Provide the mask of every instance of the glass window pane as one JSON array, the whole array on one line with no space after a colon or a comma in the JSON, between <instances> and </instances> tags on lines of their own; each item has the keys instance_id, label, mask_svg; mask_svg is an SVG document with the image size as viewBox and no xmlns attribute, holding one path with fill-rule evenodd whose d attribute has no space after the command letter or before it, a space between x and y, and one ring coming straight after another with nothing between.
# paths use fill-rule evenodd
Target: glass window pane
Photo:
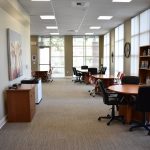
<instances>
[{"instance_id":1,"label":"glass window pane","mask_svg":"<svg viewBox=\"0 0 150 150\"><path fill-rule=\"evenodd\" d=\"M52 71L52 77L64 77L64 68L57 67L59 68L55 67L54 67Z\"/></svg>"},{"instance_id":2,"label":"glass window pane","mask_svg":"<svg viewBox=\"0 0 150 150\"><path fill-rule=\"evenodd\" d=\"M39 50L39 55L40 61L39 59L40 63L41 64L49 64L49 48L42 48L40 49Z\"/></svg>"},{"instance_id":3,"label":"glass window pane","mask_svg":"<svg viewBox=\"0 0 150 150\"><path fill-rule=\"evenodd\" d=\"M64 56L64 47L57 47L59 48L55 47L51 47L51 56Z\"/></svg>"},{"instance_id":4,"label":"glass window pane","mask_svg":"<svg viewBox=\"0 0 150 150\"><path fill-rule=\"evenodd\" d=\"M99 68L99 64L98 66L99 62L99 57L86 57L86 65L90 67L95 67Z\"/></svg>"},{"instance_id":5,"label":"glass window pane","mask_svg":"<svg viewBox=\"0 0 150 150\"><path fill-rule=\"evenodd\" d=\"M85 39L86 37L86 46L99 46L99 44L98 39L99 41L98 36L94 36L90 37L86 36Z\"/></svg>"},{"instance_id":6,"label":"glass window pane","mask_svg":"<svg viewBox=\"0 0 150 150\"><path fill-rule=\"evenodd\" d=\"M73 57L73 66L75 67L79 67L80 69L83 64L84 66L83 61L83 57Z\"/></svg>"},{"instance_id":7,"label":"glass window pane","mask_svg":"<svg viewBox=\"0 0 150 150\"><path fill-rule=\"evenodd\" d=\"M49 71L49 65L40 65L40 71Z\"/></svg>"},{"instance_id":8,"label":"glass window pane","mask_svg":"<svg viewBox=\"0 0 150 150\"><path fill-rule=\"evenodd\" d=\"M73 40L73 46L83 46L84 45L84 41L83 37L77 36L78 37L74 37Z\"/></svg>"},{"instance_id":9,"label":"glass window pane","mask_svg":"<svg viewBox=\"0 0 150 150\"><path fill-rule=\"evenodd\" d=\"M83 56L83 47L73 47L73 56Z\"/></svg>"},{"instance_id":10,"label":"glass window pane","mask_svg":"<svg viewBox=\"0 0 150 150\"><path fill-rule=\"evenodd\" d=\"M51 57L51 67L64 67L64 57Z\"/></svg>"}]
</instances>

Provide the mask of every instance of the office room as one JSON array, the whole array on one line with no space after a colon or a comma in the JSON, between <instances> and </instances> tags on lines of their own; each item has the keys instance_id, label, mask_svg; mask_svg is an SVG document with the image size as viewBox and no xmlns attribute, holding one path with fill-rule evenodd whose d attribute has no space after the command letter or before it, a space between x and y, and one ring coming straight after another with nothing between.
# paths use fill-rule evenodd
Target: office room
<instances>
[{"instance_id":1,"label":"office room","mask_svg":"<svg viewBox=\"0 0 150 150\"><path fill-rule=\"evenodd\" d=\"M149 119L150 121L150 102L148 101L150 94L150 9L150 0L0 0L0 49L1 53L0 58L1 65L0 80L0 149L5 150L28 150L32 149L39 150L123 150L150 150L150 145L149 141L150 135ZM96 69L96 73L92 73L92 69Z\"/></svg>"}]
</instances>

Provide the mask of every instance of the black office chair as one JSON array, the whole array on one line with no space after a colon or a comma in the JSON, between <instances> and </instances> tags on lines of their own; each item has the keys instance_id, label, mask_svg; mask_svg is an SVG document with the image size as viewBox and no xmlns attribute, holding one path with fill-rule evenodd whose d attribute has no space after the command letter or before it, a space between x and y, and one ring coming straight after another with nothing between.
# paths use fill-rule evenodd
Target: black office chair
<instances>
[{"instance_id":1,"label":"black office chair","mask_svg":"<svg viewBox=\"0 0 150 150\"><path fill-rule=\"evenodd\" d=\"M139 84L140 80L138 76L123 76L121 80L121 83L124 84Z\"/></svg>"},{"instance_id":2,"label":"black office chair","mask_svg":"<svg viewBox=\"0 0 150 150\"><path fill-rule=\"evenodd\" d=\"M142 118L143 116L142 120L143 118L142 122L136 123L136 125L132 125L129 130L130 131L131 131L136 128L142 127L146 129L148 131L148 135L150 135L150 127L149 129L150 124L148 124L146 113L149 112L150 112L150 86L140 86L138 92L138 94L135 101L135 107L136 111L142 112Z\"/></svg>"},{"instance_id":3,"label":"black office chair","mask_svg":"<svg viewBox=\"0 0 150 150\"><path fill-rule=\"evenodd\" d=\"M124 84L139 84L140 80L141 79L137 76L123 76L121 80L121 83ZM133 95L129 97L131 98L126 101L126 99L123 95L122 97L122 101L126 102L127 103L132 105L134 103L135 97L134 95ZM120 93L120 95L121 95L121 94Z\"/></svg>"},{"instance_id":4,"label":"black office chair","mask_svg":"<svg viewBox=\"0 0 150 150\"><path fill-rule=\"evenodd\" d=\"M85 66L81 66L81 69L88 69L88 66L84 65Z\"/></svg>"},{"instance_id":5,"label":"black office chair","mask_svg":"<svg viewBox=\"0 0 150 150\"><path fill-rule=\"evenodd\" d=\"M102 81L103 80L98 80L98 82L100 89L102 93L103 99L104 104L109 105L113 106L112 107L111 115L103 116L101 116L98 118L99 122L102 118L109 119L110 119L107 124L107 125L111 125L109 124L114 120L118 120L122 122L124 124L125 122L123 116L116 116L115 113L115 105L117 109L119 104L120 105L121 104L120 97L119 99L118 94L116 94L112 92L112 93L109 91L107 91Z\"/></svg>"},{"instance_id":6,"label":"black office chair","mask_svg":"<svg viewBox=\"0 0 150 150\"><path fill-rule=\"evenodd\" d=\"M99 74L105 74L106 73L107 67L101 67L100 71L99 69Z\"/></svg>"},{"instance_id":7,"label":"black office chair","mask_svg":"<svg viewBox=\"0 0 150 150\"><path fill-rule=\"evenodd\" d=\"M71 80L75 82L80 82L81 84L82 80L81 82L82 73L78 71L77 71L75 67L72 67L73 73L74 76L75 74L76 78L75 80Z\"/></svg>"},{"instance_id":8,"label":"black office chair","mask_svg":"<svg viewBox=\"0 0 150 150\"><path fill-rule=\"evenodd\" d=\"M97 74L97 68L88 68L88 73L92 75Z\"/></svg>"}]
</instances>

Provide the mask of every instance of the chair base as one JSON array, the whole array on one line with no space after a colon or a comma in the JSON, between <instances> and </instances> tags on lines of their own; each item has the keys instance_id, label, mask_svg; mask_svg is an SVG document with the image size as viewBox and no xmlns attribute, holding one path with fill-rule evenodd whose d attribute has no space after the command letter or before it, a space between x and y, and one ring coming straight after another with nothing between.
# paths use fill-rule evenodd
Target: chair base
<instances>
[{"instance_id":1,"label":"chair base","mask_svg":"<svg viewBox=\"0 0 150 150\"><path fill-rule=\"evenodd\" d=\"M116 120L122 122L124 124L125 124L124 117L122 116L112 116L108 115L106 116L100 116L98 119L98 121L101 121L101 119L110 119L107 123L107 125L111 125L109 124L114 120Z\"/></svg>"},{"instance_id":2,"label":"chair base","mask_svg":"<svg viewBox=\"0 0 150 150\"><path fill-rule=\"evenodd\" d=\"M146 130L148 131L148 135L150 135L150 127L149 129L150 125L150 124L141 123L137 123L137 124L130 127L129 130L129 131L133 131L133 129L137 128L141 128L142 127Z\"/></svg>"}]
</instances>

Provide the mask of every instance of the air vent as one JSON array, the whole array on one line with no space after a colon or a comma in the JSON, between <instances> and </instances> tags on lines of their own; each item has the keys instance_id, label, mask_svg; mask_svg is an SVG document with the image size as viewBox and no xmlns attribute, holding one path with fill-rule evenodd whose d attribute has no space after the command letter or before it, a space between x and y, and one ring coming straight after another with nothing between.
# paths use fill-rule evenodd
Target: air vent
<instances>
[{"instance_id":1,"label":"air vent","mask_svg":"<svg viewBox=\"0 0 150 150\"><path fill-rule=\"evenodd\" d=\"M84 8L89 6L89 2L81 1L73 1L72 4L73 7Z\"/></svg>"}]
</instances>

